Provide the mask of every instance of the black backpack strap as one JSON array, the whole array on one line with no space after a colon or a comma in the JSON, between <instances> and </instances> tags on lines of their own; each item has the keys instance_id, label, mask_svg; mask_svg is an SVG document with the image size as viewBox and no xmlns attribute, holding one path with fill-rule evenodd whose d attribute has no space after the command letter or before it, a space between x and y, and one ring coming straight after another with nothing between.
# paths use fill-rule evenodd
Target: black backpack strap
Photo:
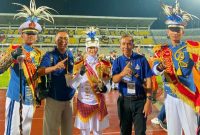
<instances>
[{"instance_id":1,"label":"black backpack strap","mask_svg":"<svg viewBox=\"0 0 200 135\"><path fill-rule=\"evenodd\" d=\"M66 68L67 75L68 73L68 66L69 62L68 64L69 60L68 53L68 48L66 51L66 58L68 58Z\"/></svg>"},{"instance_id":2,"label":"black backpack strap","mask_svg":"<svg viewBox=\"0 0 200 135\"><path fill-rule=\"evenodd\" d=\"M47 97L48 97L49 90L51 87L51 80L52 76L51 78L52 74L51 76L52 73L49 73L49 74L42 76L40 76L41 81L38 85L38 88L36 90L36 96L35 94L36 98L36 103L37 105L41 105L41 100L42 100ZM50 57L50 66L53 66L53 59L54 61L53 57L53 54L50 52L48 52Z\"/></svg>"}]
</instances>

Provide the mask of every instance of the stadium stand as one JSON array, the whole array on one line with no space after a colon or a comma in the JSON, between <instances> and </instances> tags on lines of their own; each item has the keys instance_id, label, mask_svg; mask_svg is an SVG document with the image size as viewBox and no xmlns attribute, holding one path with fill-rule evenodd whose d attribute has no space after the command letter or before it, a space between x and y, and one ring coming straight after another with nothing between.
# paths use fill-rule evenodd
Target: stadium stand
<instances>
[{"instance_id":1,"label":"stadium stand","mask_svg":"<svg viewBox=\"0 0 200 135\"><path fill-rule=\"evenodd\" d=\"M143 48L141 53L148 51L151 51L152 46L157 42L153 41L158 38L151 33L154 33L150 30L151 24L158 18L149 18L127 17L118 17L84 16L76 16L58 15L54 15L55 22L54 25L47 23L44 24L42 33L39 36L36 46L40 47L44 52L50 50L54 45L54 37L57 31L62 29L68 31L69 35L69 48L79 48L79 50L85 51L84 45L86 36L84 31L86 27L91 26L96 26L100 29L97 32L97 37L99 38L102 49L101 48L103 54L108 55L111 50L115 50L119 52L119 41L121 36L125 34L129 34L134 36L135 41L135 45ZM0 33L1 37L0 44L0 48L4 48L11 44L19 44L22 42L18 31L18 26L21 21L20 20L13 20L14 14L6 13L0 13ZM159 36L162 34L158 34Z\"/></svg>"},{"instance_id":2,"label":"stadium stand","mask_svg":"<svg viewBox=\"0 0 200 135\"><path fill-rule=\"evenodd\" d=\"M141 30L133 31L135 30L130 30L126 32L124 28L124 31L116 31L112 29L113 30L101 30L101 32L97 32L98 37L99 37L102 44L111 44L118 45L120 36L126 34L130 34L134 36L138 39L140 40L141 38L141 41L137 43L144 44L153 44L153 42L152 38L147 37L150 35L148 31L143 31L145 30L139 31ZM70 39L70 44L74 45L79 44L84 44L85 40L83 39L86 37L84 33L84 30L86 29L81 29L74 27L74 29L69 29L69 31L66 27L66 31L70 32L69 33ZM0 42L3 44L7 44L18 43L18 38L20 38L20 36L18 34L18 30L15 28L12 29L14 30L6 29L5 28L1 31L5 36L6 34L4 41ZM56 31L59 29L44 29L44 32L43 30L42 35L40 35L38 40L38 44L54 44L54 38L53 38L56 33ZM103 35L100 35L101 34Z\"/></svg>"}]
</instances>

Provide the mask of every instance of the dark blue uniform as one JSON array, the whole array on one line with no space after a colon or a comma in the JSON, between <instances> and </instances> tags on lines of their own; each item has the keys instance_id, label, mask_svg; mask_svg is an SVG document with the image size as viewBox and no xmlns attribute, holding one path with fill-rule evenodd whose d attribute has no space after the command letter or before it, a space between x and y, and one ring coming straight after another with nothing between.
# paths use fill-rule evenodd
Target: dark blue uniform
<instances>
[{"instance_id":1,"label":"dark blue uniform","mask_svg":"<svg viewBox=\"0 0 200 135\"><path fill-rule=\"evenodd\" d=\"M120 73L124 68L128 62L132 63L130 68L132 68L133 73L130 77L132 83L133 81L135 85L135 92L134 94L130 94L128 93L127 84L128 84L125 78L125 77L119 82L119 86L118 87L120 94L120 95L117 102L118 109L118 113L120 121L121 135L131 135L132 133L132 125L134 122L135 134L138 135L145 135L146 129L146 119L144 116L143 111L146 100L146 95L144 87L142 86L144 83L144 79L147 78L151 77L153 74L148 62L145 57L136 53L132 53L131 57L129 58L128 58L123 55L117 58L114 62L112 66L112 72L113 76Z\"/></svg>"},{"instance_id":2,"label":"dark blue uniform","mask_svg":"<svg viewBox=\"0 0 200 135\"><path fill-rule=\"evenodd\" d=\"M67 71L65 70L67 69L62 69L55 71L51 73L51 80L52 78L51 84L51 88L49 93L49 97L50 97L56 100L62 101L66 101L70 100L74 96L75 90L71 88L66 85L65 75ZM68 68L68 72L71 73L73 72L73 65L74 61L73 60L73 56L71 52L70 51L66 51L66 53L64 54L59 53L59 52L56 47L52 52L47 52L44 56L41 62L40 67L49 67L55 65L59 62L63 60L67 57L68 57L68 61L67 59L66 64ZM53 56L53 65L51 65L50 54Z\"/></svg>"}]
</instances>

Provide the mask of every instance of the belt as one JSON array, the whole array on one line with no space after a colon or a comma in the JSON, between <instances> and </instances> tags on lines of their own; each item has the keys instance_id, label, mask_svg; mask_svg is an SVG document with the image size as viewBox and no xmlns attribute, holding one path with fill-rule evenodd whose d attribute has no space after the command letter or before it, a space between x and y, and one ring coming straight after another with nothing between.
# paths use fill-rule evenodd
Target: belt
<instances>
[{"instance_id":1,"label":"belt","mask_svg":"<svg viewBox=\"0 0 200 135\"><path fill-rule=\"evenodd\" d=\"M120 94L119 98L120 97L124 99L131 100L141 100L146 99L146 96L142 95L129 95L125 96Z\"/></svg>"}]
</instances>

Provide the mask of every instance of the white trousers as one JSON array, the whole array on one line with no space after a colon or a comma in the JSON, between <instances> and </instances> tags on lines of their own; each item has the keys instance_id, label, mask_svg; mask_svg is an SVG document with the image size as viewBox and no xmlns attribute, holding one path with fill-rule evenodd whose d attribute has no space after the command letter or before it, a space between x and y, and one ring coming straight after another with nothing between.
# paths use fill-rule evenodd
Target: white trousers
<instances>
[{"instance_id":1,"label":"white trousers","mask_svg":"<svg viewBox=\"0 0 200 135\"><path fill-rule=\"evenodd\" d=\"M7 97L6 100L5 117L5 128L4 135L20 135L20 131L19 128L20 122L19 109L20 105L19 102L14 101ZM24 105L23 103L22 115L23 119L22 123L23 135L30 135L32 122L34 112L34 108L33 105Z\"/></svg>"},{"instance_id":2,"label":"white trousers","mask_svg":"<svg viewBox=\"0 0 200 135\"><path fill-rule=\"evenodd\" d=\"M165 100L165 104L167 125L168 135L182 135L182 130L184 131L185 135L196 135L197 125L197 115L192 108L185 103L180 99L179 98L175 98L167 94L167 96Z\"/></svg>"},{"instance_id":3,"label":"white trousers","mask_svg":"<svg viewBox=\"0 0 200 135\"><path fill-rule=\"evenodd\" d=\"M60 135L72 135L72 123L73 115L72 117L73 111L73 99L72 99L69 101L58 101L51 98L47 98L46 100L44 113L43 130L43 135L58 135L59 133L58 131L60 127Z\"/></svg>"}]
</instances>

